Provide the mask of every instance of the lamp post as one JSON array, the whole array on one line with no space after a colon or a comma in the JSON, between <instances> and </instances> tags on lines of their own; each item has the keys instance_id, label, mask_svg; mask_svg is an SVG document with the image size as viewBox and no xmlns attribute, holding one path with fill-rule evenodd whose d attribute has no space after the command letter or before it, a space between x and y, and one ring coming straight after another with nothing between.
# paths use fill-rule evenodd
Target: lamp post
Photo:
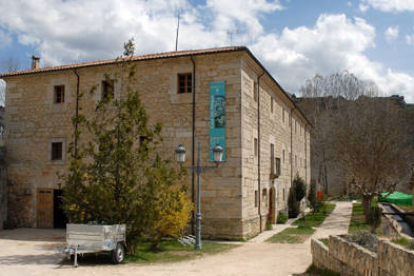
<instances>
[{"instance_id":1,"label":"lamp post","mask_svg":"<svg viewBox=\"0 0 414 276\"><path fill-rule=\"evenodd\" d=\"M197 201L196 206L197 204L196 225L196 240L195 249L199 251L202 247L201 238L201 208L200 204L201 200L201 194L200 175L202 174L200 173L212 168L217 168L222 161L223 153L223 148L217 143L213 150L213 156L216 166L201 166L200 155L200 142L198 142L198 147L197 166L188 166L190 169L197 172ZM180 165L184 165L185 159L186 150L181 143L175 151L176 155L176 160Z\"/></svg>"}]
</instances>

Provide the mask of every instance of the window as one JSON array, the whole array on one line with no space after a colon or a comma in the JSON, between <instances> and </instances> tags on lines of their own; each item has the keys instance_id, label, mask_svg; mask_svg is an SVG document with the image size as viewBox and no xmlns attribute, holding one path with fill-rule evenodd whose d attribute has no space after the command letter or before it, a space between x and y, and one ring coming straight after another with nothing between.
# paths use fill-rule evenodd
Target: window
<instances>
[{"instance_id":1,"label":"window","mask_svg":"<svg viewBox=\"0 0 414 276\"><path fill-rule=\"evenodd\" d=\"M295 122L295 136L297 133L297 121L293 119Z\"/></svg>"},{"instance_id":2,"label":"window","mask_svg":"<svg viewBox=\"0 0 414 276\"><path fill-rule=\"evenodd\" d=\"M258 86L256 81L254 81L253 90L254 100L257 101L258 99Z\"/></svg>"},{"instance_id":3,"label":"window","mask_svg":"<svg viewBox=\"0 0 414 276\"><path fill-rule=\"evenodd\" d=\"M283 188L283 201L285 201L285 188Z\"/></svg>"},{"instance_id":4,"label":"window","mask_svg":"<svg viewBox=\"0 0 414 276\"><path fill-rule=\"evenodd\" d=\"M283 157L282 155L283 159L283 164L285 161L285 150L283 150Z\"/></svg>"},{"instance_id":5,"label":"window","mask_svg":"<svg viewBox=\"0 0 414 276\"><path fill-rule=\"evenodd\" d=\"M254 138L254 155L257 156L258 156L258 142L257 138Z\"/></svg>"},{"instance_id":6,"label":"window","mask_svg":"<svg viewBox=\"0 0 414 276\"><path fill-rule=\"evenodd\" d=\"M297 167L297 155L295 155L295 167Z\"/></svg>"},{"instance_id":7,"label":"window","mask_svg":"<svg viewBox=\"0 0 414 276\"><path fill-rule=\"evenodd\" d=\"M256 189L255 193L255 197L254 201L255 203L255 207L258 207L258 193Z\"/></svg>"},{"instance_id":8,"label":"window","mask_svg":"<svg viewBox=\"0 0 414 276\"><path fill-rule=\"evenodd\" d=\"M59 86L54 86L54 103L63 103L65 98L65 86L63 85L57 85Z\"/></svg>"},{"instance_id":9,"label":"window","mask_svg":"<svg viewBox=\"0 0 414 276\"><path fill-rule=\"evenodd\" d=\"M274 109L274 101L272 97L270 97L271 105L271 113L273 113Z\"/></svg>"},{"instance_id":10,"label":"window","mask_svg":"<svg viewBox=\"0 0 414 276\"><path fill-rule=\"evenodd\" d=\"M51 160L62 160L62 142L52 142L51 153Z\"/></svg>"},{"instance_id":11,"label":"window","mask_svg":"<svg viewBox=\"0 0 414 276\"><path fill-rule=\"evenodd\" d=\"M102 95L101 93L102 99L107 99L110 95L113 99L114 95L114 80L106 80L102 81Z\"/></svg>"},{"instance_id":12,"label":"window","mask_svg":"<svg viewBox=\"0 0 414 276\"><path fill-rule=\"evenodd\" d=\"M179 94L192 93L192 73L187 73L183 74L178 74L178 92Z\"/></svg>"},{"instance_id":13,"label":"window","mask_svg":"<svg viewBox=\"0 0 414 276\"><path fill-rule=\"evenodd\" d=\"M284 108L280 109L282 110L282 121L285 122L285 112Z\"/></svg>"},{"instance_id":14,"label":"window","mask_svg":"<svg viewBox=\"0 0 414 276\"><path fill-rule=\"evenodd\" d=\"M271 174L275 174L275 170L274 155L274 144L270 144L270 160L271 166L270 164L271 170L270 174L271 172Z\"/></svg>"},{"instance_id":15,"label":"window","mask_svg":"<svg viewBox=\"0 0 414 276\"><path fill-rule=\"evenodd\" d=\"M262 191L262 196L265 197L267 196L267 190L265 187Z\"/></svg>"},{"instance_id":16,"label":"window","mask_svg":"<svg viewBox=\"0 0 414 276\"><path fill-rule=\"evenodd\" d=\"M276 166L276 172L275 174L279 176L281 175L281 162L280 158L275 158Z\"/></svg>"}]
</instances>

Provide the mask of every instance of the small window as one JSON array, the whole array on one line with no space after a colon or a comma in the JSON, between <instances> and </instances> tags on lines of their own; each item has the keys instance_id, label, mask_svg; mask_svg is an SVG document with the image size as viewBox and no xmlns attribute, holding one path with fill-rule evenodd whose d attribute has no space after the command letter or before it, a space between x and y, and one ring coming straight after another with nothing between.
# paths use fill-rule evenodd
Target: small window
<instances>
[{"instance_id":1,"label":"small window","mask_svg":"<svg viewBox=\"0 0 414 276\"><path fill-rule=\"evenodd\" d=\"M276 166L276 175L280 176L281 174L281 162L280 158L275 158Z\"/></svg>"},{"instance_id":2,"label":"small window","mask_svg":"<svg viewBox=\"0 0 414 276\"><path fill-rule=\"evenodd\" d=\"M184 74L178 74L178 93L181 94L188 93L192 93L192 75L191 73L188 73Z\"/></svg>"},{"instance_id":3,"label":"small window","mask_svg":"<svg viewBox=\"0 0 414 276\"><path fill-rule=\"evenodd\" d=\"M258 156L258 142L257 138L254 138L254 155L257 156Z\"/></svg>"},{"instance_id":4,"label":"small window","mask_svg":"<svg viewBox=\"0 0 414 276\"><path fill-rule=\"evenodd\" d=\"M254 100L257 101L258 99L258 86L256 81L254 81L253 90Z\"/></svg>"},{"instance_id":5,"label":"small window","mask_svg":"<svg viewBox=\"0 0 414 276\"><path fill-rule=\"evenodd\" d=\"M297 155L295 155L295 167L299 166L297 164Z\"/></svg>"},{"instance_id":6,"label":"small window","mask_svg":"<svg viewBox=\"0 0 414 276\"><path fill-rule=\"evenodd\" d=\"M285 188L283 188L283 201L285 201Z\"/></svg>"},{"instance_id":7,"label":"small window","mask_svg":"<svg viewBox=\"0 0 414 276\"><path fill-rule=\"evenodd\" d=\"M262 196L265 197L267 196L267 190L265 187L262 192Z\"/></svg>"},{"instance_id":8,"label":"small window","mask_svg":"<svg viewBox=\"0 0 414 276\"><path fill-rule=\"evenodd\" d=\"M62 142L54 142L52 143L51 152L51 160L62 160Z\"/></svg>"},{"instance_id":9,"label":"small window","mask_svg":"<svg viewBox=\"0 0 414 276\"><path fill-rule=\"evenodd\" d=\"M282 113L282 121L285 122L285 112L284 108L280 109L283 111L281 111Z\"/></svg>"},{"instance_id":10,"label":"small window","mask_svg":"<svg viewBox=\"0 0 414 276\"><path fill-rule=\"evenodd\" d=\"M283 164L285 161L285 150L283 150Z\"/></svg>"},{"instance_id":11,"label":"small window","mask_svg":"<svg viewBox=\"0 0 414 276\"><path fill-rule=\"evenodd\" d=\"M255 193L255 197L254 201L255 203L255 207L258 207L258 193L256 189Z\"/></svg>"},{"instance_id":12,"label":"small window","mask_svg":"<svg viewBox=\"0 0 414 276\"><path fill-rule=\"evenodd\" d=\"M114 96L114 80L106 80L102 81L102 99L108 99L109 97L113 98Z\"/></svg>"},{"instance_id":13,"label":"small window","mask_svg":"<svg viewBox=\"0 0 414 276\"><path fill-rule=\"evenodd\" d=\"M63 85L57 85L59 86L54 86L54 103L64 103L65 97L65 86Z\"/></svg>"},{"instance_id":14,"label":"small window","mask_svg":"<svg viewBox=\"0 0 414 276\"><path fill-rule=\"evenodd\" d=\"M273 97L270 97L271 105L271 113L273 113L274 109L274 102Z\"/></svg>"}]
</instances>

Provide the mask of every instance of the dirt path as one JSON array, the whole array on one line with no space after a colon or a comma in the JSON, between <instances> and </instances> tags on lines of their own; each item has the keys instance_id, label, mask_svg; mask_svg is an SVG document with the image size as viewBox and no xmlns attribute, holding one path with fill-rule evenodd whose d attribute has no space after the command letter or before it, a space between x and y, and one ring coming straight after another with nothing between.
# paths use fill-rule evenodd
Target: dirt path
<instances>
[{"instance_id":1,"label":"dirt path","mask_svg":"<svg viewBox=\"0 0 414 276\"><path fill-rule=\"evenodd\" d=\"M66 265L62 266L57 265L53 265L55 259L51 260L45 264L39 263L40 270L36 268L34 271L39 275L111 275L181 275L252 275L256 276L263 275L289 275L303 272L311 264L310 239L302 244L272 244L263 242L265 239L287 227L286 225L277 225L273 231L266 231L254 239L231 251L226 253L199 258L194 260L175 263L147 265L135 265L131 264L123 265L81 265L76 269L71 266ZM317 230L314 235L318 237L326 237L331 234L340 234L347 231L349 223L351 208L351 203L345 202L339 202L333 212ZM16 273L4 274L2 272L6 271L12 272L6 267L10 265L22 272L26 269L24 263L17 267L16 263L10 264L1 260L3 256L0 254L0 275L11 275L15 276ZM3 248L4 241L0 237L0 248ZM36 262L32 262L31 267ZM5 264L6 270L3 269Z\"/></svg>"}]
</instances>

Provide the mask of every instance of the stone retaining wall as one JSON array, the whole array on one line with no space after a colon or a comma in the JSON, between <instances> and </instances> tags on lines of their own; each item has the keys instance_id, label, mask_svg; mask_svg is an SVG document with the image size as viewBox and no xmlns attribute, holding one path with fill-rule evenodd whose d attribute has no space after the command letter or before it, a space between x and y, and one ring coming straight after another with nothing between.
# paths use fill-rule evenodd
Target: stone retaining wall
<instances>
[{"instance_id":1,"label":"stone retaining wall","mask_svg":"<svg viewBox=\"0 0 414 276\"><path fill-rule=\"evenodd\" d=\"M347 241L341 237L337 236L330 236L329 241L329 248L316 239L312 239L311 244L311 248L313 259L313 263L319 268L332 270L346 276L351 275L388 276L392 275L399 276L414 276L414 252L388 241L380 240L378 246L377 253L372 252L354 243Z\"/></svg>"}]
</instances>

